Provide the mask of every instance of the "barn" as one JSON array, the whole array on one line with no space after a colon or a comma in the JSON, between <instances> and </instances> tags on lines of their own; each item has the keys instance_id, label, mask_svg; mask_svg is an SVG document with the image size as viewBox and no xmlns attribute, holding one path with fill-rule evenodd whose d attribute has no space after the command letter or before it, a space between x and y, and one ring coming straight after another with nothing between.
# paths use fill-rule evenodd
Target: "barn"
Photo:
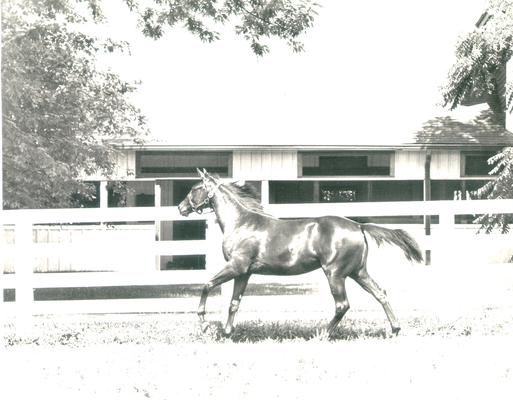
<instances>
[{"instance_id":1,"label":"barn","mask_svg":"<svg viewBox=\"0 0 513 400\"><path fill-rule=\"evenodd\" d=\"M513 134L504 128L504 122L486 106L479 104L439 114L419 125L419 129L407 134L379 137L371 133L367 137L343 135L326 144L277 143L252 145L248 144L178 144L159 142L148 142L143 145L121 142L116 144L119 150L116 176L110 180L90 180L96 185L98 192L97 200L87 206L104 208L115 207L148 207L177 206L198 179L196 168L203 168L228 180L243 180L252 184L257 190L264 205L268 205L346 203L401 202L432 200L470 200L476 198L475 190L490 180L488 159L503 147L513 145ZM153 227L145 227L161 241L203 240L206 234L206 220L160 221ZM158 269L205 269L205 258L203 254L177 256L162 255L157 263ZM359 220L391 224L408 224L410 228L423 229L426 219L420 215L364 218ZM469 226L476 217L472 215L458 215L455 223ZM435 226L439 219L433 218L432 222Z\"/></svg>"},{"instance_id":2,"label":"barn","mask_svg":"<svg viewBox=\"0 0 513 400\"><path fill-rule=\"evenodd\" d=\"M513 146L513 134L505 128L504 119L497 116L486 105L476 104L436 115L409 132L392 135L354 135L341 133L325 144L282 143L278 136L275 143L249 143L205 144L168 143L161 141L147 141L144 145L123 141L117 142L118 156L115 174L108 179L100 176L85 177L97 190L96 200L83 202L83 207L105 211L127 208L131 214L159 209L174 210L198 179L196 168L204 168L227 180L243 180L253 185L259 194L262 204L272 213L295 206L300 210L294 217L302 217L304 209L324 216L329 210L362 222L372 222L405 228L419 240L424 249L423 237L427 231L440 229L440 213L435 203L433 217L426 216L422 206L409 213L382 213L383 204L396 204L396 209L427 200L476 200L475 190L494 177L489 175L490 167L487 160L504 146ZM168 281L201 281L218 268L220 254L218 229L210 215L195 218L161 217L145 214L139 218L131 217L129 221L117 220L112 223L83 223L61 224L61 220L34 226L34 242L40 244L64 244L84 246L84 253L71 250L37 255L35 272L102 271L182 271ZM493 236L475 235L479 228L474 213L449 216L450 222L456 230L460 248L451 249L460 256L457 262L508 262L513 254L510 235ZM346 212L346 205L366 205L363 215ZM440 251L434 261L451 262L450 253ZM7 256L4 270L14 271L14 260ZM4 240L13 244L14 231L7 230ZM430 250L426 250L426 256L430 262ZM114 250L113 243L123 248ZM154 252L154 243L161 247Z\"/></svg>"}]
</instances>

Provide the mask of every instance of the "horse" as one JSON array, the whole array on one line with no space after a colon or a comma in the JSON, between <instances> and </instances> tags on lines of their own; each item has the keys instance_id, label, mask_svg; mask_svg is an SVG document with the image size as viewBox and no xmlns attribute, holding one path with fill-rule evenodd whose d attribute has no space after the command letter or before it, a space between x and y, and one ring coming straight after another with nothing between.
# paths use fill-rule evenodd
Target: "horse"
<instances>
[{"instance_id":1,"label":"horse","mask_svg":"<svg viewBox=\"0 0 513 400\"><path fill-rule=\"evenodd\" d=\"M327 326L328 337L332 338L337 326L350 307L346 293L345 280L350 277L379 302L385 311L393 334L397 335L401 329L398 321L387 299L386 292L372 279L367 270L368 237L373 238L379 246L383 243L398 246L408 260L420 262L424 259L416 241L404 230L387 228L369 223L359 223L340 216L328 216L282 220L266 213L257 198L256 191L250 185L238 183L225 183L218 177L197 169L201 181L193 186L178 208L181 216L189 216L192 212L201 213L206 209L213 210L223 234L222 251L227 264L204 285L197 312L203 333L207 330L209 325L205 318L206 303L210 290L233 279L234 283L224 334L229 337L233 330L233 322L251 274L292 275L302 274L321 268L325 273L335 304L335 314Z\"/></svg>"}]
</instances>

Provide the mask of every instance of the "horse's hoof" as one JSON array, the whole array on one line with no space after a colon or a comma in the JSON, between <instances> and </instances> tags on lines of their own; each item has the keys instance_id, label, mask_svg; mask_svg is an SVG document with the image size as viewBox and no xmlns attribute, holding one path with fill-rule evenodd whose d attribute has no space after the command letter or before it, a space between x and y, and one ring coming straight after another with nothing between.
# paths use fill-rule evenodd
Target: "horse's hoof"
<instances>
[{"instance_id":1,"label":"horse's hoof","mask_svg":"<svg viewBox=\"0 0 513 400\"><path fill-rule=\"evenodd\" d=\"M205 332L209 329L210 325L208 322L202 322L201 325L201 329L202 333L207 333Z\"/></svg>"},{"instance_id":2,"label":"horse's hoof","mask_svg":"<svg viewBox=\"0 0 513 400\"><path fill-rule=\"evenodd\" d=\"M400 327L393 327L392 330L392 334L395 334L393 335L398 336L399 333L401 329Z\"/></svg>"},{"instance_id":3,"label":"horse's hoof","mask_svg":"<svg viewBox=\"0 0 513 400\"><path fill-rule=\"evenodd\" d=\"M233 329L229 328L231 329L227 329L225 328L223 332L225 337L230 337L232 335L233 331Z\"/></svg>"}]
</instances>

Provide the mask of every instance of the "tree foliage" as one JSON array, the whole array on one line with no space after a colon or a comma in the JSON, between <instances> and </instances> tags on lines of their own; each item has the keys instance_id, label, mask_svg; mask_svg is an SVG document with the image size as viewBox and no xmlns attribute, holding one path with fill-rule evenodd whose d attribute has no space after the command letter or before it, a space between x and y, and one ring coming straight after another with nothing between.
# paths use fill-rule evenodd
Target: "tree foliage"
<instances>
[{"instance_id":1,"label":"tree foliage","mask_svg":"<svg viewBox=\"0 0 513 400\"><path fill-rule=\"evenodd\" d=\"M513 0L489 0L487 13L481 25L477 27L462 38L456 46L456 60L450 71L446 84L442 89L444 104L452 109L456 108L460 104L467 98L485 99L494 111L503 112L504 101L497 102L496 97L504 94L503 82L500 81L501 71L513 54ZM510 104L513 99L512 85L510 82L507 92L507 99Z\"/></svg>"},{"instance_id":2,"label":"tree foliage","mask_svg":"<svg viewBox=\"0 0 513 400\"><path fill-rule=\"evenodd\" d=\"M89 199L94 195L94 188L78 178L96 173L108 176L113 172L115 150L108 140L121 137L139 138L145 134L145 121L139 111L129 102L129 95L135 88L110 71L97 69L97 54L123 48L123 44L98 39L80 30L81 26L89 21L99 21L102 17L96 1L79 2L83 9L81 13L77 12L77 2L70 0L21 0L2 2L2 101L3 157L3 188L5 208L45 208L74 206L78 197Z\"/></svg>"},{"instance_id":3,"label":"tree foliage","mask_svg":"<svg viewBox=\"0 0 513 400\"><path fill-rule=\"evenodd\" d=\"M85 175L98 174L108 176L113 172L115 150L107 140L121 137L139 137L145 133L144 120L139 110L130 104L129 95L136 89L133 85L123 81L114 73L98 69L96 60L99 53L125 49L126 45L96 38L80 29L80 25L102 22L101 0L4 0L2 4L2 70L3 188L5 208L43 208L76 205L77 198L93 199L95 188L79 179ZM276 37L286 41L296 52L303 49L299 36L312 26L317 5L307 0L224 0L144 0L141 6L137 0L124 0L128 7L139 14L143 33L158 40L168 27L181 25L204 41L210 42L219 38L219 34L214 28L231 22L236 33L248 40L255 54L262 55L269 51L268 45L262 42L267 38Z\"/></svg>"},{"instance_id":4,"label":"tree foliage","mask_svg":"<svg viewBox=\"0 0 513 400\"><path fill-rule=\"evenodd\" d=\"M502 199L513 198L513 147L508 147L503 149L500 153L490 158L489 164L494 164L490 174L496 174L496 180L490 181L481 188L476 191L479 198ZM488 233L492 232L494 229L498 229L503 233L509 233L509 224L513 223L513 214L486 214L478 217L476 221L482 225L481 229Z\"/></svg>"},{"instance_id":5,"label":"tree foliage","mask_svg":"<svg viewBox=\"0 0 513 400\"><path fill-rule=\"evenodd\" d=\"M299 37L312 26L318 5L310 0L226 0L222 1L212 0L153 0L151 6L140 6L136 0L125 0L130 9L139 13L142 27L144 34L150 37L159 38L164 34L166 27L184 26L192 33L204 41L209 42L219 39L219 32L214 28L230 23L238 35L242 35L248 41L254 53L260 56L269 51L269 46L263 42L266 38L274 37L284 40L291 46L294 51L303 51L303 45Z\"/></svg>"},{"instance_id":6,"label":"tree foliage","mask_svg":"<svg viewBox=\"0 0 513 400\"><path fill-rule=\"evenodd\" d=\"M441 89L445 105L453 109L469 99L486 101L494 112L503 118L506 112L511 112L513 105L513 81L505 82L505 65L511 58L513 54L513 0L489 0L487 13L483 15L480 25L461 39L456 48L456 61L450 70L446 85ZM489 160L491 168L490 174L495 175L495 179L489 182L477 192L478 197L492 199L513 198L513 148L509 147L504 149ZM508 231L509 224L513 223L513 214L504 214L502 215L484 215L478 218L477 222L481 223L483 230L489 233L494 229L498 229L504 232Z\"/></svg>"}]
</instances>

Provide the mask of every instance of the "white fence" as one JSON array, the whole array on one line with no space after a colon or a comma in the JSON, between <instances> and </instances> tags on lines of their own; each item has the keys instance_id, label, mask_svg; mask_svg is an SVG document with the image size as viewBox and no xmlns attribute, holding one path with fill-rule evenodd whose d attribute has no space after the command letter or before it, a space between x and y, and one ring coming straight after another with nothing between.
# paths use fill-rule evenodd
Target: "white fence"
<instances>
[{"instance_id":1,"label":"white fence","mask_svg":"<svg viewBox=\"0 0 513 400\"><path fill-rule=\"evenodd\" d=\"M28 210L2 211L3 230L14 230L14 241L2 244L0 265L4 267L7 257L13 261L15 274L0 274L0 289L16 288L16 304L35 312L34 301L34 288L90 287L203 283L222 266L221 235L212 215L181 217L176 207L153 207L147 208L70 209L48 210ZM282 218L311 217L326 215L343 215L349 217L439 215L439 223L433 226L431 236L424 236L423 224L409 224L402 227L411 232L419 242L423 250L433 250L433 262L446 262L450 260L461 260L473 251L480 253L496 252L499 247L505 253L499 257L507 260L513 252L513 241L511 235L481 235L478 243L475 239L476 226L465 232L455 222L455 215L513 213L513 200L475 200L471 201L455 201L313 204L269 205L265 211ZM120 222L189 221L194 219L207 220L206 240L156 241L152 235L143 240L112 239L108 241L107 236L89 235L90 240L73 243L34 243L34 230L36 224L81 224L96 223L96 231L109 230L109 223ZM141 268L133 269L120 267L114 272L40 273L34 273L34 262L37 257L48 254L72 255L86 258L92 254L114 260L118 254L121 264L123 257L141 257ZM162 255L185 255L206 254L206 269L198 271L161 271L156 268L155 257ZM131 302L129 311L142 311L147 309L142 300L137 303ZM95 312L112 310L101 305L91 310ZM259 280L284 281L276 277L266 277ZM167 301L157 310L168 307ZM298 282L305 278L295 278Z\"/></svg>"}]
</instances>

